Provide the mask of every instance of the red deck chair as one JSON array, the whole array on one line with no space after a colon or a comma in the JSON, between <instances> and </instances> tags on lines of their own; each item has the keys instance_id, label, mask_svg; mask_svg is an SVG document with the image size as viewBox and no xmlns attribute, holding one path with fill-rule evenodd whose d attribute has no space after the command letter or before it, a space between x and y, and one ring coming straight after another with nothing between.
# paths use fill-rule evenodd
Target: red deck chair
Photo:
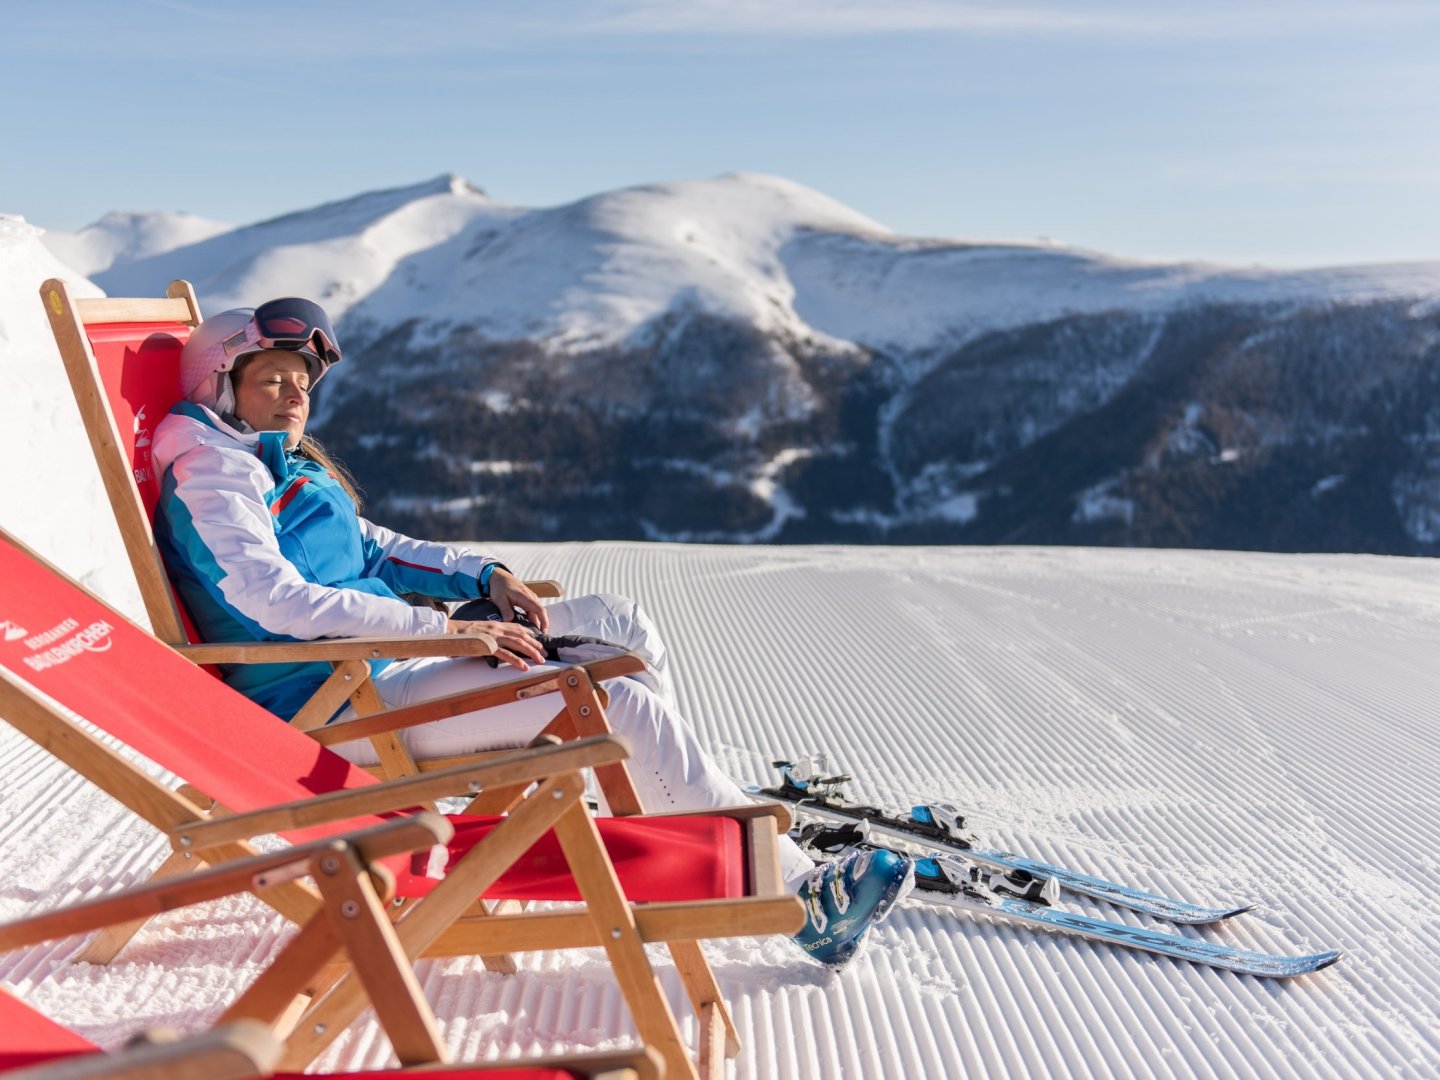
<instances>
[{"instance_id":1,"label":"red deck chair","mask_svg":"<svg viewBox=\"0 0 1440 1080\"><path fill-rule=\"evenodd\" d=\"M54 278L41 285L41 296L155 636L202 665L329 660L335 672L290 723L300 731L319 731L348 698L358 715L372 717L365 730L352 729L354 738L369 738L381 764L366 770L380 776L405 776L479 760L484 754L414 760L369 680L369 660L430 655L481 656L493 651L485 639L461 636L211 644L202 645L169 583L153 534L152 522L162 486L149 450L155 427L178 400L180 352L200 317L193 289L187 281L172 281L165 298L72 299L64 282ZM620 656L583 668L580 684L567 693L548 731L563 738L606 733L602 692L595 692L595 682L641 669L637 657ZM622 765L600 768L597 778L614 813L637 814L642 808ZM109 962L125 945L130 931L120 927L95 937L82 958L99 963ZM496 793L476 800L476 811L502 812L511 793ZM487 967L500 972L514 971L514 961L504 954L484 957ZM527 583L541 596L559 595L559 586L550 580ZM465 710L485 707L483 695L468 699ZM431 720L449 714L431 709Z\"/></svg>"},{"instance_id":2,"label":"red deck chair","mask_svg":"<svg viewBox=\"0 0 1440 1080\"><path fill-rule=\"evenodd\" d=\"M149 449L155 428L179 399L179 354L201 316L192 286L186 281L171 282L165 298L73 299L63 281L54 278L41 285L41 296L155 636L199 662L210 664L330 660L336 672L290 723L302 731L322 727L348 699L361 716L383 712L384 706L368 682L368 660L426 655L485 655L490 649L482 640L459 637L211 645L190 648L201 640L171 587L151 528L162 486ZM369 733L382 765L370 771L395 777L462 763L470 758L458 757L415 762L402 742L382 726ZM560 586L551 580L526 583L540 596L559 596ZM611 788L623 782L609 776L603 778L606 794L627 806L631 798ZM622 660L626 671L638 669L638 659ZM556 732L570 737L574 717Z\"/></svg>"},{"instance_id":3,"label":"red deck chair","mask_svg":"<svg viewBox=\"0 0 1440 1080\"><path fill-rule=\"evenodd\" d=\"M0 926L0 950L81 933L140 912L168 911L223 896L262 890L271 882L307 875L319 889L325 904L303 931L289 942L272 964L289 982L276 992L285 997L316 978L329 958L342 950L365 984L381 1023L403 1065L446 1064L435 1017L420 992L383 910L392 879L384 868L386 859L425 848L452 835L449 824L433 814L419 814L359 832L230 863L186 878L178 887L152 884ZM181 1042L148 1040L107 1056L85 1040L0 989L0 1076L17 1080L78 1080L81 1076L173 1077L177 1080L210 1080L269 1075L283 1052L277 1033L256 1019L233 1019L211 1032ZM426 1073L431 1076L555 1080L578 1077L637 1080L659 1075L658 1059L645 1049L636 1053L473 1066L457 1065ZM395 1078L399 1073L386 1071L347 1074L352 1077ZM245 1014L248 991L231 1011Z\"/></svg>"},{"instance_id":4,"label":"red deck chair","mask_svg":"<svg viewBox=\"0 0 1440 1080\"><path fill-rule=\"evenodd\" d=\"M0 642L0 716L172 837L181 869L188 854L211 861L250 854L243 838L274 831L295 842L377 821L374 815L420 804L466 783L483 788L541 785L505 818L460 817L444 880L437 883L416 867L398 875L398 895L426 898L400 915L396 929L408 955L474 955L510 949L604 946L643 1040L661 1053L672 1076L696 1075L645 953L643 941L666 941L701 1020L700 1064L705 1071L723 1069L723 1058L737 1049L733 1027L698 943L703 938L797 931L804 918L799 899L784 890L775 839L787 818L777 807L747 807L707 814L592 820L583 808L581 766L618 762L626 753L616 736L602 736L382 784L204 673L0 532L0 608L7 625ZM312 1003L287 1052L286 1063L307 1064L363 1008L364 996L348 975ZM68 717L67 709L205 792L228 812L207 821L202 808L111 751ZM582 910L465 918L477 897L586 901ZM315 897L297 887L273 891L268 902L301 923L313 912ZM494 852L529 855L508 872ZM524 678L487 691L526 692ZM428 704L401 711L421 722ZM469 846L488 835L484 848L470 856Z\"/></svg>"}]
</instances>

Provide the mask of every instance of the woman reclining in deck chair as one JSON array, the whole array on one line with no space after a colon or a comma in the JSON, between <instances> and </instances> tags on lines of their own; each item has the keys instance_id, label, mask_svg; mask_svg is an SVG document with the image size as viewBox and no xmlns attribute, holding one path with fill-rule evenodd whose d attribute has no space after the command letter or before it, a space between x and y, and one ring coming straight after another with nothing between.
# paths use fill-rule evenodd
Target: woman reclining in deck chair
<instances>
[{"instance_id":1,"label":"woman reclining in deck chair","mask_svg":"<svg viewBox=\"0 0 1440 1080\"><path fill-rule=\"evenodd\" d=\"M608 682L610 725L633 742L632 777L647 810L698 810L745 804L744 792L709 759L677 708L668 675L666 649L653 624L632 600L614 595L586 596L545 605L497 559L399 535L360 517L354 491L306 432L310 389L342 355L326 312L308 299L286 298L217 314L199 324L181 353L181 403L157 426L153 458L164 479L156 534L172 577L206 641L289 640L378 635L480 634L494 640L497 660L523 671L546 662L545 637L583 636L613 642L646 661L645 673ZM814 959L836 968L854 956L869 926L887 913L909 883L911 863L888 852L858 852L817 869L789 838L782 838L782 869L806 903L810 918L796 939ZM421 759L525 744L545 727L554 708L540 697L437 720L403 732L408 748ZM372 663L374 686L388 706L396 707L502 682L505 673L476 659L431 657ZM331 672L327 664L295 663L241 668L226 676L234 687L288 721ZM453 600L488 599L503 617L501 622L450 617L445 611L409 605L399 595L410 591ZM335 748L358 764L374 764L374 750L365 740ZM534 626L515 620L519 608Z\"/></svg>"}]
</instances>

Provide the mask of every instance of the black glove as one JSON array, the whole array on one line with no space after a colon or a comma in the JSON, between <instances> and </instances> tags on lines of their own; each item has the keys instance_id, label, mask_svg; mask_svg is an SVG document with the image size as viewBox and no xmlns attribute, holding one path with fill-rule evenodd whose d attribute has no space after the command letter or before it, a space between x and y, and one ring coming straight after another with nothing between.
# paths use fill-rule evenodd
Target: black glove
<instances>
[{"instance_id":1,"label":"black glove","mask_svg":"<svg viewBox=\"0 0 1440 1080\"><path fill-rule=\"evenodd\" d=\"M532 623L523 609L513 608L517 625L524 626L542 647L548 660L561 662L560 650L585 645L605 646L623 652L625 647L598 638L580 635L551 636L542 632ZM450 618L465 621L503 621L498 606L490 599L475 599L466 602L450 614ZM498 667L500 662L496 657L490 656L484 659L493 668Z\"/></svg>"}]
</instances>

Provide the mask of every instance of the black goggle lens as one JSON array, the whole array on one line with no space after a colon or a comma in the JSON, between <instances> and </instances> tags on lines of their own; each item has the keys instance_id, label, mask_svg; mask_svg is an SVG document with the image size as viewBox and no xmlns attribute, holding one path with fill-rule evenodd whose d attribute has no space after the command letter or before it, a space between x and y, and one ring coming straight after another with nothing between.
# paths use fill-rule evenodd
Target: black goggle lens
<instances>
[{"instance_id":1,"label":"black goggle lens","mask_svg":"<svg viewBox=\"0 0 1440 1080\"><path fill-rule=\"evenodd\" d=\"M256 309L254 317L255 326L264 341L273 347L293 349L311 348L329 363L339 362L341 355L333 328L328 317L322 308L313 302L302 298L291 297L268 301Z\"/></svg>"}]
</instances>

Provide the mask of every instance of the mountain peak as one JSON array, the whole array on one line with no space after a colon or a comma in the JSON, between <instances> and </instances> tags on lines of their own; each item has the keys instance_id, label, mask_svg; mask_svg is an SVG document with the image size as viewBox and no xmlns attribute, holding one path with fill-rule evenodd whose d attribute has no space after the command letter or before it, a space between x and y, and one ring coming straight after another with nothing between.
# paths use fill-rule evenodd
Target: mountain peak
<instances>
[{"instance_id":1,"label":"mountain peak","mask_svg":"<svg viewBox=\"0 0 1440 1080\"><path fill-rule=\"evenodd\" d=\"M417 197L446 194L459 196L468 195L488 198L487 192L472 183L458 173L450 172L413 186L410 190ZM408 189L404 188L393 189L399 193Z\"/></svg>"}]
</instances>

